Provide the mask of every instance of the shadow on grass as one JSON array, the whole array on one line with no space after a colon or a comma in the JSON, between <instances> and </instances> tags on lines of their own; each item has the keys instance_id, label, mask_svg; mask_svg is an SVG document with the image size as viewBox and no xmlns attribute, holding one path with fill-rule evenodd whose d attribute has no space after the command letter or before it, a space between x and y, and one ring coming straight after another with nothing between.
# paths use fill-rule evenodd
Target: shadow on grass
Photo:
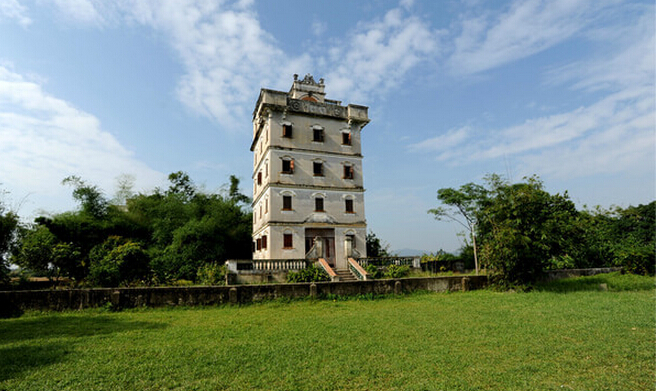
<instances>
[{"instance_id":1,"label":"shadow on grass","mask_svg":"<svg viewBox=\"0 0 656 391\"><path fill-rule=\"evenodd\" d=\"M537 283L534 287L536 291L563 293L581 291L637 291L654 290L656 287L654 277L645 276L630 274L622 274L615 272L616 273L600 274L598 275L564 279L546 282Z\"/></svg>"},{"instance_id":2,"label":"shadow on grass","mask_svg":"<svg viewBox=\"0 0 656 391\"><path fill-rule=\"evenodd\" d=\"M136 330L153 330L165 328L166 324L154 322L124 320L108 315L68 315L57 314L28 318L22 318L0 321L0 382L14 378L26 371L68 360L68 355L73 351L72 346L75 338L112 334ZM47 341L52 338L62 338L70 343Z\"/></svg>"},{"instance_id":3,"label":"shadow on grass","mask_svg":"<svg viewBox=\"0 0 656 391\"><path fill-rule=\"evenodd\" d=\"M70 338L103 335L128 331L146 329L160 329L165 328L166 324L154 322L125 320L109 315L69 315L56 314L36 317L27 317L5 320L0 322L0 345L35 339L45 339L55 337L63 337Z\"/></svg>"},{"instance_id":4,"label":"shadow on grass","mask_svg":"<svg viewBox=\"0 0 656 391\"><path fill-rule=\"evenodd\" d=\"M46 344L37 346L0 347L0 383L18 376L22 373L36 368L53 364L66 360L69 352L65 344L58 343ZM1 385L0 390L4 390Z\"/></svg>"}]
</instances>

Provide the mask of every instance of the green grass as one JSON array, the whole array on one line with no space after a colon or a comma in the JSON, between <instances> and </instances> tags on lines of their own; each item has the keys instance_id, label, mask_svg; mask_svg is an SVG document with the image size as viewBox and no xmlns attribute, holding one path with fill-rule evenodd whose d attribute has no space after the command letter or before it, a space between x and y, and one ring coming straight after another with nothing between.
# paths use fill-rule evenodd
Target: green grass
<instances>
[{"instance_id":1,"label":"green grass","mask_svg":"<svg viewBox=\"0 0 656 391\"><path fill-rule=\"evenodd\" d=\"M544 288L528 293L498 293L489 291L443 294L427 293L373 300L340 300L273 302L237 307L142 309L114 313L100 310L60 313L28 313L19 318L0 320L0 390L348 390L653 390L656 370L654 292L653 279L614 275L596 280L592 286L607 282L610 291L588 290L585 282L566 294ZM633 286L632 290L613 291L615 286Z\"/></svg>"}]
</instances>

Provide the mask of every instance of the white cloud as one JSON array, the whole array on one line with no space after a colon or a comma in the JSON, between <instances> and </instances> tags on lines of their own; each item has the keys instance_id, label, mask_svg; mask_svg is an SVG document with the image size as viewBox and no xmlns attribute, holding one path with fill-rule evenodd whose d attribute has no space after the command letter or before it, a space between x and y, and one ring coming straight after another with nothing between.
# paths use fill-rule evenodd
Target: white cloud
<instances>
[{"instance_id":1,"label":"white cloud","mask_svg":"<svg viewBox=\"0 0 656 391\"><path fill-rule=\"evenodd\" d=\"M347 41L328 48L326 56L305 54L293 56L280 49L275 37L263 29L251 1L173 0L117 0L113 4L92 0L52 0L68 16L83 22L101 24L117 18L147 26L166 35L184 66L185 72L178 81L177 93L178 99L193 111L217 121L229 129L242 129L245 119L250 117L253 99L261 87L288 89L293 74L316 73L327 69L324 77L330 85L330 94L333 98L367 102L371 96L399 85L408 72L427 58L434 56L438 50L440 33L432 30L420 17L405 14L414 2L403 0L398 8L388 11L381 20L361 23ZM321 34L326 28L326 22L317 19L313 25L314 34Z\"/></svg>"},{"instance_id":2,"label":"white cloud","mask_svg":"<svg viewBox=\"0 0 656 391\"><path fill-rule=\"evenodd\" d=\"M27 17L27 8L19 3L17 0L0 0L0 22L3 18L11 19L15 19L21 26L25 27L29 26L32 22L31 18Z\"/></svg>"},{"instance_id":3,"label":"white cloud","mask_svg":"<svg viewBox=\"0 0 656 391\"><path fill-rule=\"evenodd\" d=\"M102 130L97 118L74 107L69 103L48 94L37 84L4 67L0 67L0 176L4 187L11 188L16 198L30 194L29 200L47 208L65 208L70 202L70 189L63 188L60 183L64 176L77 175L109 191L113 186L114 178L124 172L135 176L141 188L150 188L163 182L164 175L151 169L137 159L110 134Z\"/></svg>"},{"instance_id":4,"label":"white cloud","mask_svg":"<svg viewBox=\"0 0 656 391\"><path fill-rule=\"evenodd\" d=\"M553 69L546 74L548 87L563 85L583 93L595 93L599 98L594 103L559 113L526 120L519 124L498 130L484 129L461 131L450 130L445 134L414 145L414 149L437 153L437 159L455 164L467 164L509 157L520 164L523 174L538 173L560 178L574 178L607 173L639 173L646 174L654 172L656 137L655 131L656 117L655 82L653 5L642 8L642 17L619 19L617 23L605 28L616 31L603 34L606 39L593 57ZM585 32L589 39L597 39L596 35ZM440 147L449 144L449 149Z\"/></svg>"},{"instance_id":5,"label":"white cloud","mask_svg":"<svg viewBox=\"0 0 656 391\"><path fill-rule=\"evenodd\" d=\"M290 58L278 48L275 39L262 28L250 2L171 1L129 1L122 6L128 18L166 34L185 67L185 73L178 82L177 94L180 100L195 112L213 119L229 128L234 128L235 124L249 117L253 98L261 86L280 87L281 75L288 75L290 83L292 75L302 69L310 69L308 58L304 56Z\"/></svg>"},{"instance_id":6,"label":"white cloud","mask_svg":"<svg viewBox=\"0 0 656 391\"><path fill-rule=\"evenodd\" d=\"M349 38L349 42L342 47L334 47L330 50L329 63L334 64L334 71L328 73L325 79L330 80L331 92L340 97L347 97L354 101L368 101L372 94L383 94L388 90L399 86L408 72L427 59L434 58L439 52L441 38L444 32L432 30L427 23L417 16L407 15L399 7L387 12L381 20L361 23L356 30Z\"/></svg>"},{"instance_id":7,"label":"white cloud","mask_svg":"<svg viewBox=\"0 0 656 391\"><path fill-rule=\"evenodd\" d=\"M455 48L449 60L449 66L454 74L471 74L487 70L534 54L544 50L573 36L591 23L601 10L608 5L609 1L575 0L529 0L527 1L515 1L506 12L498 15L487 14L464 17L461 22L462 30L459 36L454 40Z\"/></svg>"},{"instance_id":8,"label":"white cloud","mask_svg":"<svg viewBox=\"0 0 656 391\"><path fill-rule=\"evenodd\" d=\"M471 136L471 129L468 125L463 127L449 130L444 134L428 139L410 146L410 149L415 151L436 152L443 152L461 144Z\"/></svg>"}]
</instances>

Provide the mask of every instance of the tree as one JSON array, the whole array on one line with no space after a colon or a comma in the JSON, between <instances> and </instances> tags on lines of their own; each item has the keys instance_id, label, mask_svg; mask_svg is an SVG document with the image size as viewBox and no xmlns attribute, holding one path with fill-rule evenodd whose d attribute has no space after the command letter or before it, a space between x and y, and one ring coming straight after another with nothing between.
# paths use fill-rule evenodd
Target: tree
<instances>
[{"instance_id":1,"label":"tree","mask_svg":"<svg viewBox=\"0 0 656 391\"><path fill-rule=\"evenodd\" d=\"M149 260L147 255L138 243L116 236L111 236L104 243L95 247L92 251L90 257L90 271L89 276L91 281L95 284L107 287L119 286L122 282L126 284L135 281L146 279L149 273Z\"/></svg>"},{"instance_id":2,"label":"tree","mask_svg":"<svg viewBox=\"0 0 656 391\"><path fill-rule=\"evenodd\" d=\"M9 280L9 271L7 259L16 242L16 233L19 226L19 219L17 214L12 211L6 210L5 206L0 201L0 285L7 283Z\"/></svg>"},{"instance_id":3,"label":"tree","mask_svg":"<svg viewBox=\"0 0 656 391\"><path fill-rule=\"evenodd\" d=\"M229 198L234 201L238 203L240 202L246 204L250 204L251 200L248 196L242 194L239 188L240 181L234 174L229 176L230 181Z\"/></svg>"},{"instance_id":4,"label":"tree","mask_svg":"<svg viewBox=\"0 0 656 391\"><path fill-rule=\"evenodd\" d=\"M38 224L37 226L24 232L21 239L21 246L12 258L12 262L33 272L45 275L51 279L53 278L57 271L53 262L53 248L57 242L56 238L47 227Z\"/></svg>"},{"instance_id":5,"label":"tree","mask_svg":"<svg viewBox=\"0 0 656 391\"><path fill-rule=\"evenodd\" d=\"M487 200L480 204L478 232L482 242L482 251L485 261L492 271L493 277L498 284L504 286L524 285L535 281L547 267L552 259L569 253L578 241L579 234L574 223L578 215L575 206L566 193L562 195L552 195L544 190L542 182L536 177L525 178L525 183L510 184L497 176L487 177L489 187Z\"/></svg>"},{"instance_id":6,"label":"tree","mask_svg":"<svg viewBox=\"0 0 656 391\"><path fill-rule=\"evenodd\" d=\"M115 196L112 202L117 205L125 205L128 199L134 196L133 188L135 181L135 177L129 174L122 174L116 178L116 188Z\"/></svg>"},{"instance_id":7,"label":"tree","mask_svg":"<svg viewBox=\"0 0 656 391\"><path fill-rule=\"evenodd\" d=\"M70 185L74 188L73 195L74 199L80 202L81 206L83 212L94 218L100 219L105 217L109 203L104 196L101 190L96 186L88 184L78 176L69 176L62 181L62 184Z\"/></svg>"},{"instance_id":8,"label":"tree","mask_svg":"<svg viewBox=\"0 0 656 391\"><path fill-rule=\"evenodd\" d=\"M366 241L367 257L371 258L382 257L390 257L389 248L389 244L383 242L378 238L374 232L370 231L366 237Z\"/></svg>"},{"instance_id":9,"label":"tree","mask_svg":"<svg viewBox=\"0 0 656 391\"><path fill-rule=\"evenodd\" d=\"M456 222L464 227L468 230L472 244L476 274L479 275L479 267L477 251L476 234L475 232L478 221L478 212L481 204L487 197L487 190L482 186L472 183L462 185L459 189L447 188L438 189L437 197L443 204L448 206L449 208L440 207L428 210L428 214L433 214L437 220L447 219Z\"/></svg>"}]
</instances>

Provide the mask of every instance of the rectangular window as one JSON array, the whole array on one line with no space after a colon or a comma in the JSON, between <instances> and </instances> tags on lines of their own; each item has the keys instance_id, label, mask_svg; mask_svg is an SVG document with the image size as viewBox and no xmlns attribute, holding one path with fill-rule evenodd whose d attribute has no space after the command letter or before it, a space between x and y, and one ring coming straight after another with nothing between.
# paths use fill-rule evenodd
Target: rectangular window
<instances>
[{"instance_id":1,"label":"rectangular window","mask_svg":"<svg viewBox=\"0 0 656 391\"><path fill-rule=\"evenodd\" d=\"M283 236L283 248L289 249L293 248L293 235L290 233L285 233Z\"/></svg>"},{"instance_id":2,"label":"rectangular window","mask_svg":"<svg viewBox=\"0 0 656 391\"><path fill-rule=\"evenodd\" d=\"M353 204L353 200L351 199L346 199L345 202L345 212L348 213L354 213Z\"/></svg>"},{"instance_id":3,"label":"rectangular window","mask_svg":"<svg viewBox=\"0 0 656 391\"><path fill-rule=\"evenodd\" d=\"M353 179L354 177L354 170L352 166L348 165L344 165L344 179Z\"/></svg>"},{"instance_id":4,"label":"rectangular window","mask_svg":"<svg viewBox=\"0 0 656 391\"><path fill-rule=\"evenodd\" d=\"M313 172L314 176L323 176L323 163L321 162L313 162Z\"/></svg>"},{"instance_id":5,"label":"rectangular window","mask_svg":"<svg viewBox=\"0 0 656 391\"><path fill-rule=\"evenodd\" d=\"M262 248L262 241L259 237L256 241L257 243L257 251L260 251Z\"/></svg>"},{"instance_id":6,"label":"rectangular window","mask_svg":"<svg viewBox=\"0 0 656 391\"><path fill-rule=\"evenodd\" d=\"M315 129L317 128L313 129L313 141L318 142L324 142L324 130L322 129Z\"/></svg>"},{"instance_id":7,"label":"rectangular window","mask_svg":"<svg viewBox=\"0 0 656 391\"><path fill-rule=\"evenodd\" d=\"M267 249L267 236L265 235L261 237L262 241L262 248L263 250Z\"/></svg>"},{"instance_id":8,"label":"rectangular window","mask_svg":"<svg viewBox=\"0 0 656 391\"><path fill-rule=\"evenodd\" d=\"M283 198L283 210L292 210L292 197L288 195L284 195Z\"/></svg>"},{"instance_id":9,"label":"rectangular window","mask_svg":"<svg viewBox=\"0 0 656 391\"><path fill-rule=\"evenodd\" d=\"M351 133L342 133L342 144L345 145L352 145L351 142Z\"/></svg>"},{"instance_id":10,"label":"rectangular window","mask_svg":"<svg viewBox=\"0 0 656 391\"><path fill-rule=\"evenodd\" d=\"M257 179L257 184L260 185L262 184L262 173L260 172L258 172Z\"/></svg>"},{"instance_id":11,"label":"rectangular window","mask_svg":"<svg viewBox=\"0 0 656 391\"><path fill-rule=\"evenodd\" d=\"M315 211L318 212L323 212L324 210L324 199L321 197L316 197L315 200Z\"/></svg>"},{"instance_id":12,"label":"rectangular window","mask_svg":"<svg viewBox=\"0 0 656 391\"><path fill-rule=\"evenodd\" d=\"M289 174L293 174L294 170L294 161L292 160L282 160L282 173Z\"/></svg>"},{"instance_id":13,"label":"rectangular window","mask_svg":"<svg viewBox=\"0 0 656 391\"><path fill-rule=\"evenodd\" d=\"M283 132L282 137L285 138L292 138L292 125L283 125Z\"/></svg>"}]
</instances>

